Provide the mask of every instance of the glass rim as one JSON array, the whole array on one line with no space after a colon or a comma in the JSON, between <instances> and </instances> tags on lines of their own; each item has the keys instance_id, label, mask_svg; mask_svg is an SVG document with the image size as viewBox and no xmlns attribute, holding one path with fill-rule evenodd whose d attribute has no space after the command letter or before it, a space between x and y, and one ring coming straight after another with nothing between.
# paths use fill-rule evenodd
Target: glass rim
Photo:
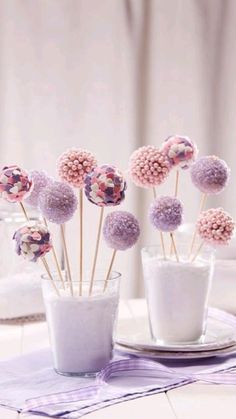
<instances>
[{"instance_id":1,"label":"glass rim","mask_svg":"<svg viewBox=\"0 0 236 419\"><path fill-rule=\"evenodd\" d=\"M114 282L121 278L122 274L121 273L116 271L112 271L108 280L110 284L111 283ZM54 270L51 272L53 280L56 283L62 283L58 272ZM72 284L89 284L91 283L91 279L83 279L81 282L79 279L75 280L72 279ZM104 279L94 279L93 281L94 285L96 283L104 283L106 279L106 275L107 273L108 272L104 271ZM47 281L52 282L52 281L48 274L46 273L45 273L40 276L43 281ZM70 283L69 279L64 277L65 271L62 271L62 274L63 282ZM56 279L53 277L56 276Z\"/></svg>"},{"instance_id":2,"label":"glass rim","mask_svg":"<svg viewBox=\"0 0 236 419\"><path fill-rule=\"evenodd\" d=\"M161 242L160 244L153 244L147 245L141 248L141 253L144 252L146 252L151 249L158 249L162 248ZM208 251L213 253L217 250L214 247L209 244L205 243L204 243L202 247L203 252L204 251ZM186 242L180 242L179 244L181 249L182 246L186 246L190 248L190 244ZM177 242L177 246L178 248L178 244Z\"/></svg>"}]
</instances>

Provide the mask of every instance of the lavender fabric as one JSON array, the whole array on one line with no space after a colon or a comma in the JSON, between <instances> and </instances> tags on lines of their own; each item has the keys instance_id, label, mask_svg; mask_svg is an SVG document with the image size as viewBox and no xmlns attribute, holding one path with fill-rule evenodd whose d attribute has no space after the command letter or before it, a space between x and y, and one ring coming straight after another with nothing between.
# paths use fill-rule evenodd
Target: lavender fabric
<instances>
[{"instance_id":1,"label":"lavender fabric","mask_svg":"<svg viewBox=\"0 0 236 419\"><path fill-rule=\"evenodd\" d=\"M113 361L93 379L88 379L76 377L66 377L58 375L53 371L51 355L48 349L19 357L0 363L0 404L9 408L20 411L35 413L48 417L58 417L70 419L79 418L88 413L119 402L153 394L165 391L197 381L220 384L236 384L236 353L226 356L218 356L207 359L191 360L160 360L159 362L149 359L136 358L129 355L124 356L116 353ZM225 321L236 327L236 318L219 310L213 309L211 313L215 317Z\"/></svg>"}]
</instances>

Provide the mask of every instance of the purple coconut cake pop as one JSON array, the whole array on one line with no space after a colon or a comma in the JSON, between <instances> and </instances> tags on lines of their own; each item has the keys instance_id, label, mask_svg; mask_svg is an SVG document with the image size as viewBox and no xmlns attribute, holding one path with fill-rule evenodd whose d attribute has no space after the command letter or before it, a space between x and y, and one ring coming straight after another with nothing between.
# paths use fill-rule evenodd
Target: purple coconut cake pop
<instances>
[{"instance_id":1,"label":"purple coconut cake pop","mask_svg":"<svg viewBox=\"0 0 236 419\"><path fill-rule=\"evenodd\" d=\"M134 246L138 239L140 234L140 229L138 221L132 213L125 211L114 211L106 216L104 223L103 230L103 236L108 246L109 247L115 250L121 250L123 251Z\"/></svg>"},{"instance_id":2,"label":"purple coconut cake pop","mask_svg":"<svg viewBox=\"0 0 236 419\"><path fill-rule=\"evenodd\" d=\"M46 186L39 195L39 208L43 216L51 222L62 225L70 219L71 219L77 207L77 198L71 186L63 182L54 181Z\"/></svg>"},{"instance_id":3,"label":"purple coconut cake pop","mask_svg":"<svg viewBox=\"0 0 236 419\"><path fill-rule=\"evenodd\" d=\"M205 156L198 159L191 167L191 178L193 183L199 190L205 194L216 194L220 193L224 189L228 182L230 174L230 170L225 161L215 156Z\"/></svg>"},{"instance_id":4,"label":"purple coconut cake pop","mask_svg":"<svg viewBox=\"0 0 236 419\"><path fill-rule=\"evenodd\" d=\"M25 199L25 202L29 205L35 208L39 207L38 206L38 201L40 192L50 183L54 180L53 179L49 177L46 173L47 172L34 170L30 172L29 173L29 179L32 181L33 185L31 189L30 195Z\"/></svg>"},{"instance_id":5,"label":"purple coconut cake pop","mask_svg":"<svg viewBox=\"0 0 236 419\"><path fill-rule=\"evenodd\" d=\"M178 228L181 225L183 216L183 206L181 202L178 198L167 196L161 196L154 201L151 205L149 211L149 217L150 221L154 227L160 231L165 232L172 232Z\"/></svg>"}]
</instances>

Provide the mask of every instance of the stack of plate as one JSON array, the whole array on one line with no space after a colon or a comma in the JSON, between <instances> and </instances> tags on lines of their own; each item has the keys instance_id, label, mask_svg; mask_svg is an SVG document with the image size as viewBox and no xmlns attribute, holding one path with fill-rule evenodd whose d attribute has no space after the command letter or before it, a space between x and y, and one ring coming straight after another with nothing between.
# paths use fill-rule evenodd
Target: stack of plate
<instances>
[{"instance_id":1,"label":"stack of plate","mask_svg":"<svg viewBox=\"0 0 236 419\"><path fill-rule=\"evenodd\" d=\"M224 313L223 319L211 313L208 318L206 334L203 342L196 343L170 344L155 343L151 338L147 318L139 318L126 320L122 320L119 324L118 331L116 338L116 349L124 353L128 353L140 357L174 359L188 359L205 358L220 355L228 355L236 351L236 330L234 324L229 322L225 318L226 313Z\"/></svg>"}]
</instances>

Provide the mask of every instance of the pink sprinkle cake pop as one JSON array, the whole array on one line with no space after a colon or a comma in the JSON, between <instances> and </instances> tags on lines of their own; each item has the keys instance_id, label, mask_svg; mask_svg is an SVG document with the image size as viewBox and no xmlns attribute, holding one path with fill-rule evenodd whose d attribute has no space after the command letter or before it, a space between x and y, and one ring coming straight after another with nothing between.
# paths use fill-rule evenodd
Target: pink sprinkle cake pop
<instances>
[{"instance_id":1,"label":"pink sprinkle cake pop","mask_svg":"<svg viewBox=\"0 0 236 419\"><path fill-rule=\"evenodd\" d=\"M183 169L188 169L190 166L196 159L198 152L197 146L195 145L193 141L188 138L189 137L176 135L175 136L171 136L166 139L162 145L161 150L168 158L172 167L180 166Z\"/></svg>"},{"instance_id":2,"label":"pink sprinkle cake pop","mask_svg":"<svg viewBox=\"0 0 236 419\"><path fill-rule=\"evenodd\" d=\"M104 223L103 230L103 235L106 242L109 247L115 250L121 250L123 251L134 246L138 239L140 234L140 229L138 221L131 212L123 211L114 211L106 216Z\"/></svg>"},{"instance_id":3,"label":"pink sprinkle cake pop","mask_svg":"<svg viewBox=\"0 0 236 419\"><path fill-rule=\"evenodd\" d=\"M228 182L230 174L230 170L225 161L215 156L205 156L198 159L191 167L191 178L194 185L202 192L208 194L216 194L220 193L224 189Z\"/></svg>"},{"instance_id":4,"label":"pink sprinkle cake pop","mask_svg":"<svg viewBox=\"0 0 236 419\"><path fill-rule=\"evenodd\" d=\"M31 190L32 186L32 181L30 180L27 172L16 165L12 165L8 167L4 167L0 174L0 193L3 198L12 203L17 202L21 202L24 198L28 196Z\"/></svg>"},{"instance_id":5,"label":"pink sprinkle cake pop","mask_svg":"<svg viewBox=\"0 0 236 419\"><path fill-rule=\"evenodd\" d=\"M120 204L125 197L126 183L122 173L115 167L111 165L104 164L104 165L97 167L85 177L85 194L89 201L96 205L101 207L108 206L115 206Z\"/></svg>"},{"instance_id":6,"label":"pink sprinkle cake pop","mask_svg":"<svg viewBox=\"0 0 236 419\"><path fill-rule=\"evenodd\" d=\"M50 234L48 229L45 225L38 223L34 221L31 221L26 223L18 229L15 233L13 237L16 243L16 253L33 262L37 262L38 258L42 257L51 250L52 246Z\"/></svg>"},{"instance_id":7,"label":"pink sprinkle cake pop","mask_svg":"<svg viewBox=\"0 0 236 419\"><path fill-rule=\"evenodd\" d=\"M150 187L154 187L164 182L168 175L171 167L169 160L164 153L153 146L143 146L134 151L130 158L129 165L129 172L132 180L137 186L149 188Z\"/></svg>"},{"instance_id":8,"label":"pink sprinkle cake pop","mask_svg":"<svg viewBox=\"0 0 236 419\"><path fill-rule=\"evenodd\" d=\"M203 240L207 243L214 245L225 245L229 244L233 234L235 224L231 216L221 208L214 209L210 209L201 213L198 219L196 227L198 233L202 240Z\"/></svg>"},{"instance_id":9,"label":"pink sprinkle cake pop","mask_svg":"<svg viewBox=\"0 0 236 419\"><path fill-rule=\"evenodd\" d=\"M58 169L59 175L62 181L65 181L73 186L77 188L82 188L84 185L84 180L87 174L91 172L97 165L97 162L95 156L87 150L72 148L61 155L58 160Z\"/></svg>"}]
</instances>

